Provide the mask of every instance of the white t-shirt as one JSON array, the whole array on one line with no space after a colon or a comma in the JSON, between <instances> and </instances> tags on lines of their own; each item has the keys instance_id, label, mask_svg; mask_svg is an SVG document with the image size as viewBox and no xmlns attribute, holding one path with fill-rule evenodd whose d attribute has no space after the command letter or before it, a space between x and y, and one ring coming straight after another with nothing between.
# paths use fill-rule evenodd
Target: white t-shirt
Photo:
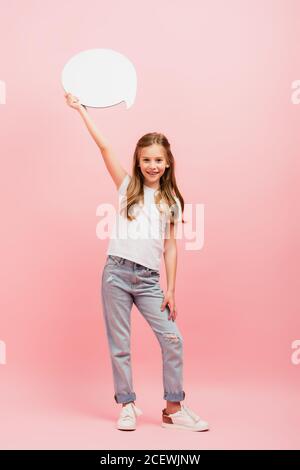
<instances>
[{"instance_id":1,"label":"white t-shirt","mask_svg":"<svg viewBox=\"0 0 300 470\"><path fill-rule=\"evenodd\" d=\"M131 178L127 173L118 190L119 198L119 205L117 209L116 218L110 237L108 248L106 253L112 255L119 256L138 263L151 269L159 271L161 258L164 248L164 242L167 224L168 223L166 217L160 216L160 212L156 206L154 196L156 190L147 186L144 183L144 205L135 204L133 214L137 219L131 221L124 215L125 209L120 215L121 203L122 199L126 199L126 190ZM178 207L178 216L177 220L181 221L182 213L179 199L175 196L176 203Z\"/></svg>"}]
</instances>

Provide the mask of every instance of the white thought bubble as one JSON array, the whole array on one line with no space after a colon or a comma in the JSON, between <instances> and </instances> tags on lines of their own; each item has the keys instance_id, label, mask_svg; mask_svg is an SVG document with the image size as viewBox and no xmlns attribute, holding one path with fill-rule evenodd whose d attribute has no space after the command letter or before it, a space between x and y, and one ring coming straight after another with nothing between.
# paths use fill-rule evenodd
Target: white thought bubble
<instances>
[{"instance_id":1,"label":"white thought bubble","mask_svg":"<svg viewBox=\"0 0 300 470\"><path fill-rule=\"evenodd\" d=\"M125 101L127 108L131 107L135 100L137 84L137 78L135 68L128 58L122 54L110 49L102 49L86 50L75 55L65 65L62 72L61 79L64 90L78 97L81 103L86 106L93 107L107 107L115 105Z\"/></svg>"}]
</instances>

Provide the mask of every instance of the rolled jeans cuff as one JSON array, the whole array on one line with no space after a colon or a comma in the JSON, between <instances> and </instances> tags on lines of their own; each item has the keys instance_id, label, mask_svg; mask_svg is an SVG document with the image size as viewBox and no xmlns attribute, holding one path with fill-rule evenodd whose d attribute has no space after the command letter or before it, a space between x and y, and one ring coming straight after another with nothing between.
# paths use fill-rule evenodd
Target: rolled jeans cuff
<instances>
[{"instance_id":1,"label":"rolled jeans cuff","mask_svg":"<svg viewBox=\"0 0 300 470\"><path fill-rule=\"evenodd\" d=\"M117 403L126 403L131 401L135 401L136 399L136 395L133 391L132 393L126 394L124 394L118 393L114 395L114 398Z\"/></svg>"},{"instance_id":2,"label":"rolled jeans cuff","mask_svg":"<svg viewBox=\"0 0 300 470\"><path fill-rule=\"evenodd\" d=\"M185 392L183 391L182 391L178 393L164 392L164 394L163 398L168 401L180 401L184 400L185 396Z\"/></svg>"}]
</instances>

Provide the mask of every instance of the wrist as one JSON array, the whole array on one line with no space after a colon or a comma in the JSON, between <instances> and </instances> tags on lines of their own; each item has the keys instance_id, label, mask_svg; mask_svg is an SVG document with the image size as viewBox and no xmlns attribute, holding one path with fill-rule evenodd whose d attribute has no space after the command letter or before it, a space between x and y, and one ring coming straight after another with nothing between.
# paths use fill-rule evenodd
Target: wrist
<instances>
[{"instance_id":1,"label":"wrist","mask_svg":"<svg viewBox=\"0 0 300 470\"><path fill-rule=\"evenodd\" d=\"M173 294L175 293L175 288L167 288L167 292Z\"/></svg>"},{"instance_id":2,"label":"wrist","mask_svg":"<svg viewBox=\"0 0 300 470\"><path fill-rule=\"evenodd\" d=\"M80 105L78 109L79 113L81 114L85 112L87 112L87 110L85 106L81 104Z\"/></svg>"}]
</instances>

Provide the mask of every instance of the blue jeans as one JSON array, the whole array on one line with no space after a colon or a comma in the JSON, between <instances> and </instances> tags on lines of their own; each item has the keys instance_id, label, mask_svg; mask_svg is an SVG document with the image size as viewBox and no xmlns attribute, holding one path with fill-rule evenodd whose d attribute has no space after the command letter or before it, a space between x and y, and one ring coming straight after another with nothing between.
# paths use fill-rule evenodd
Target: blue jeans
<instances>
[{"instance_id":1,"label":"blue jeans","mask_svg":"<svg viewBox=\"0 0 300 470\"><path fill-rule=\"evenodd\" d=\"M114 398L117 403L125 403L136 400L136 395L133 389L132 378L130 343L130 333L131 311L133 302L153 330L159 342L161 348L163 365L163 379L164 393L163 398L168 401L181 401L186 397L183 388L183 339L176 322L168 318L170 311L168 304L163 311L161 307L164 298L164 294L160 287L159 281L160 275L159 271L154 270L132 261L115 255L108 255L103 271L101 290L103 312L112 366L115 393Z\"/></svg>"}]
</instances>

